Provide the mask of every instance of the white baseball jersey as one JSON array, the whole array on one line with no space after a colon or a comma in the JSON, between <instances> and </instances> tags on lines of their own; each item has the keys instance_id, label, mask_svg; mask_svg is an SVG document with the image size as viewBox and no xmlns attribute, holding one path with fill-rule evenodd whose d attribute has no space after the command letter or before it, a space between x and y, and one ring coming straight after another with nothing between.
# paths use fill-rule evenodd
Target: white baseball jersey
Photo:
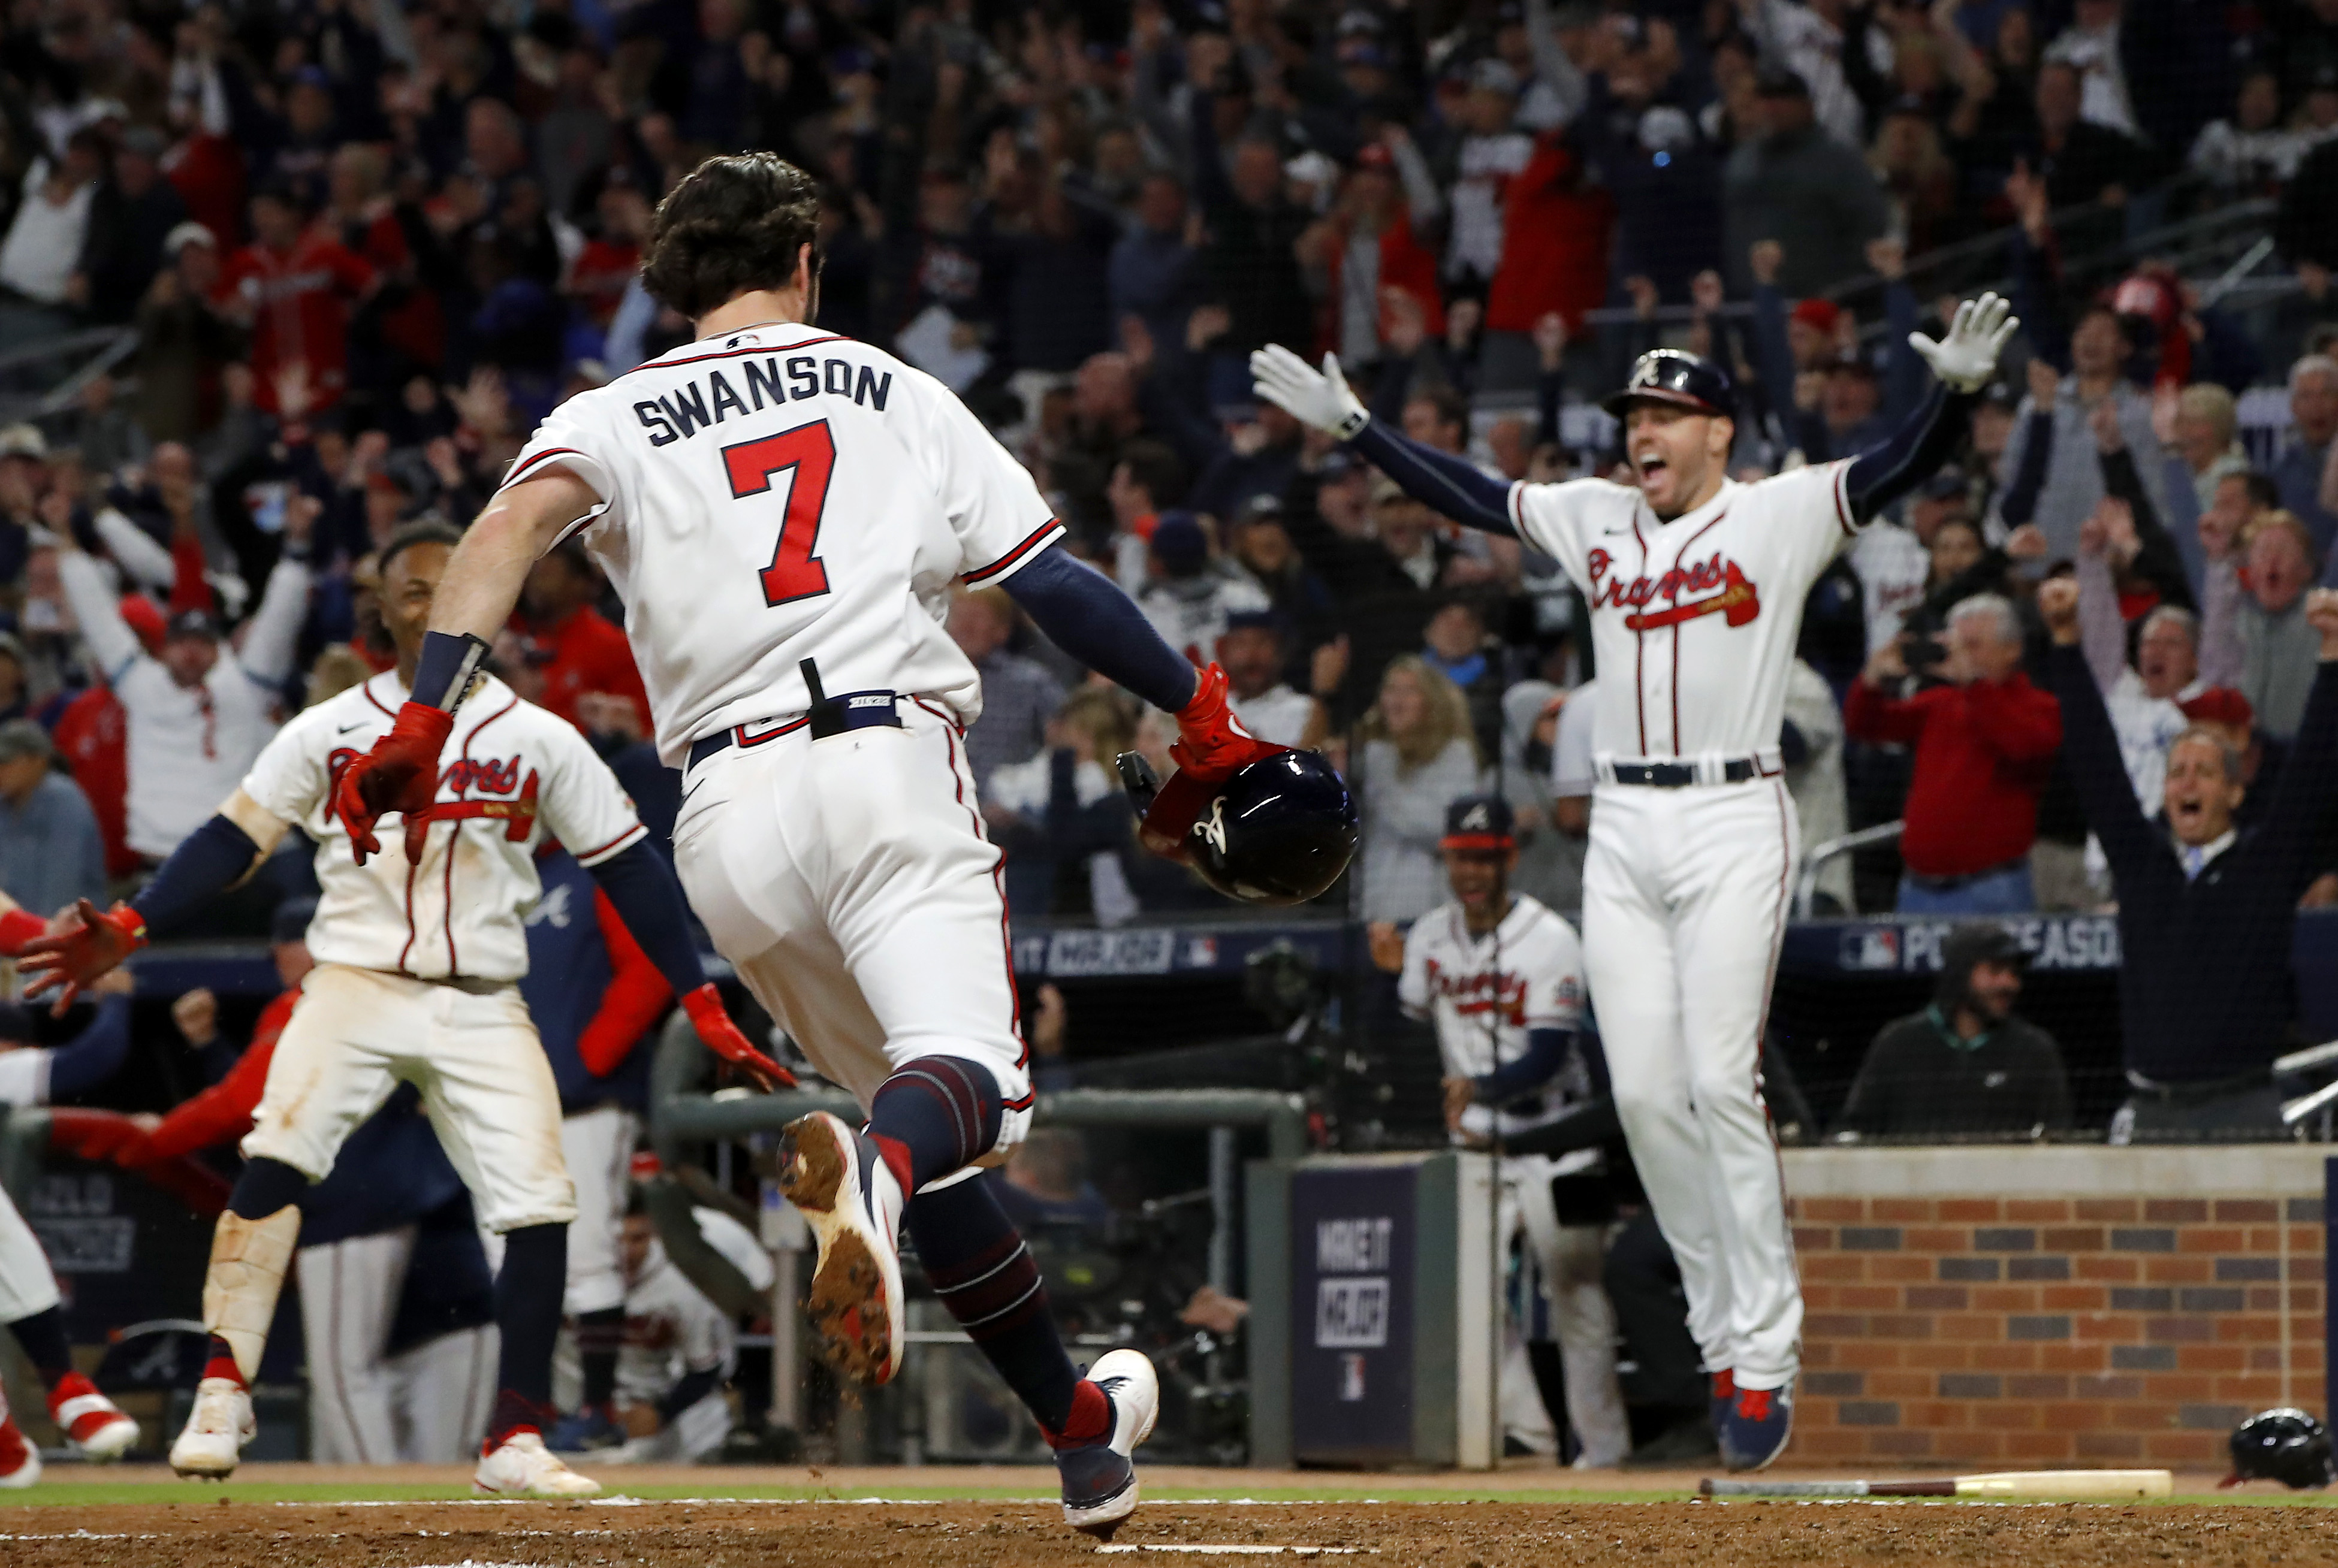
<instances>
[{"instance_id":1,"label":"white baseball jersey","mask_svg":"<svg viewBox=\"0 0 2338 1568\"><path fill-rule=\"evenodd\" d=\"M1599 680L1594 754L1606 758L1737 759L1778 745L1788 667L1794 658L1803 602L1820 573L1857 532L1844 488L1848 460L1784 473L1750 485L1726 480L1710 503L1668 522L1657 521L1637 489L1600 479L1513 485L1509 508L1520 536L1560 563L1588 600Z\"/></svg>"},{"instance_id":2,"label":"white baseball jersey","mask_svg":"<svg viewBox=\"0 0 2338 1568\"><path fill-rule=\"evenodd\" d=\"M667 1257L661 1243L653 1240L642 1270L625 1294L624 1341L617 1360L617 1392L628 1403L653 1404L665 1397L687 1373L721 1370L727 1376L735 1364L737 1334L732 1322Z\"/></svg>"},{"instance_id":3,"label":"white baseball jersey","mask_svg":"<svg viewBox=\"0 0 2338 1568\"><path fill-rule=\"evenodd\" d=\"M1251 698L1230 697L1229 708L1252 736L1270 743L1295 747L1300 746L1315 711L1315 700L1284 684L1278 684Z\"/></svg>"},{"instance_id":4,"label":"white baseball jersey","mask_svg":"<svg viewBox=\"0 0 2338 1568\"><path fill-rule=\"evenodd\" d=\"M1514 893L1512 907L1495 931L1479 937L1469 931L1459 903L1440 905L1414 924L1408 935L1398 998L1409 1014L1434 1022L1446 1075L1476 1078L1525 1055L1530 1030L1577 1030L1582 1025L1585 992L1581 943L1568 922L1529 896ZM1547 1123L1589 1093L1588 1075L1578 1056L1542 1094L1542 1103L1501 1110L1473 1104L1464 1112L1461 1132L1468 1136L1511 1135Z\"/></svg>"},{"instance_id":5,"label":"white baseball jersey","mask_svg":"<svg viewBox=\"0 0 2338 1568\"><path fill-rule=\"evenodd\" d=\"M259 756L241 787L261 808L304 830L318 845L315 864L322 893L307 944L318 962L435 980L516 981L528 971L523 916L541 894L534 854L545 838L557 838L587 867L616 855L645 837L630 799L580 733L570 723L522 700L500 681L485 677L456 714L454 730L442 752L437 799L419 860L408 859L404 818L387 814L376 828L382 852L356 866L350 838L331 812L331 790L343 768L387 735L408 692L393 671L305 710L284 726Z\"/></svg>"},{"instance_id":6,"label":"white baseball jersey","mask_svg":"<svg viewBox=\"0 0 2338 1568\"><path fill-rule=\"evenodd\" d=\"M772 323L685 345L558 407L544 422L505 477L507 485L564 466L594 488L603 505L578 526L626 606L627 632L649 695L663 760L679 768L695 739L809 707L800 661L813 659L828 694L881 689L935 697L968 725L981 711L979 677L942 626L951 583L1000 583L1064 533L1031 477L941 383L876 348L807 326Z\"/></svg>"}]
</instances>

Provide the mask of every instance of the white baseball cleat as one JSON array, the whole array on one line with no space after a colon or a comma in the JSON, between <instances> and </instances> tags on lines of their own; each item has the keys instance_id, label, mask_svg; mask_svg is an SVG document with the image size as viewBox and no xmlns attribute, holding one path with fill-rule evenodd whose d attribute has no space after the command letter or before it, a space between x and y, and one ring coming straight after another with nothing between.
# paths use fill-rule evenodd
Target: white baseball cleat
<instances>
[{"instance_id":1,"label":"white baseball cleat","mask_svg":"<svg viewBox=\"0 0 2338 1568\"><path fill-rule=\"evenodd\" d=\"M38 1481L42 1473L42 1464L37 1449L25 1438L7 1412L5 1397L0 1397L0 1489L19 1489L31 1487Z\"/></svg>"},{"instance_id":2,"label":"white baseball cleat","mask_svg":"<svg viewBox=\"0 0 2338 1568\"><path fill-rule=\"evenodd\" d=\"M1157 1374L1150 1359L1139 1351L1123 1348L1109 1352L1094 1363L1086 1380L1100 1387L1112 1408L1114 1422L1105 1435L1091 1442L1056 1450L1066 1524L1106 1542L1134 1511L1140 1494L1131 1455L1150 1435L1158 1415L1160 1394Z\"/></svg>"},{"instance_id":3,"label":"white baseball cleat","mask_svg":"<svg viewBox=\"0 0 2338 1568\"><path fill-rule=\"evenodd\" d=\"M546 1447L540 1434L524 1430L483 1455L475 1473L475 1490L483 1494L555 1499L592 1497L601 1493L600 1484L574 1471Z\"/></svg>"},{"instance_id":4,"label":"white baseball cleat","mask_svg":"<svg viewBox=\"0 0 2338 1568\"><path fill-rule=\"evenodd\" d=\"M804 1218L817 1238L817 1261L805 1305L830 1362L850 1378L870 1386L889 1382L901 1365L905 1309L899 1255L899 1195L872 1138L855 1132L835 1115L816 1112L790 1123L782 1133L781 1190Z\"/></svg>"},{"instance_id":5,"label":"white baseball cleat","mask_svg":"<svg viewBox=\"0 0 2338 1568\"><path fill-rule=\"evenodd\" d=\"M94 1387L88 1377L76 1372L61 1378L48 1398L51 1416L75 1450L86 1460L101 1463L116 1460L138 1441L138 1424Z\"/></svg>"},{"instance_id":6,"label":"white baseball cleat","mask_svg":"<svg viewBox=\"0 0 2338 1568\"><path fill-rule=\"evenodd\" d=\"M177 1475L225 1481L236 1468L241 1449L256 1436L256 1421L249 1391L235 1381L221 1377L202 1378L185 1426L172 1446L168 1460Z\"/></svg>"}]
</instances>

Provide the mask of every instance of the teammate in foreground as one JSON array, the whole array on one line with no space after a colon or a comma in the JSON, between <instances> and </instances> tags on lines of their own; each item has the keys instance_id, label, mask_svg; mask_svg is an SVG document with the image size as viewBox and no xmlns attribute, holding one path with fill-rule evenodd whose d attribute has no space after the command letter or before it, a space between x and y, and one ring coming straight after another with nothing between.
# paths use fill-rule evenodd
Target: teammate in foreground
<instances>
[{"instance_id":1,"label":"teammate in foreground","mask_svg":"<svg viewBox=\"0 0 2338 1568\"><path fill-rule=\"evenodd\" d=\"M487 1493L577 1497L599 1491L544 1446L574 1193L561 1154L558 1091L516 985L526 965L520 915L539 894L532 851L545 836L573 845L675 989L709 1046L770 1083L787 1079L739 1034L701 968L679 890L615 779L574 728L481 675L463 727L424 752L387 851L372 839L373 813L346 834L336 824L335 781L388 730L414 676L432 603L457 536L442 524L402 528L379 553L381 614L398 650L398 668L305 711L280 729L217 815L177 848L133 901L100 913L84 900L78 929L27 943L25 966L64 1001L145 943L149 930L185 926L207 899L252 870L297 824L314 840L322 898L307 942L316 963L276 1046L239 1179L215 1233L203 1303L212 1349L187 1424L169 1455L181 1475L225 1479L255 1431L250 1391L300 1230L302 1194L329 1173L344 1140L405 1081L415 1083L441 1142L473 1193L480 1224L506 1237L495 1304L501 1345L498 1391L475 1484Z\"/></svg>"},{"instance_id":2,"label":"teammate in foreground","mask_svg":"<svg viewBox=\"0 0 2338 1568\"><path fill-rule=\"evenodd\" d=\"M1657 1220L1681 1266L1694 1333L1713 1377L1717 1437L1731 1469L1757 1469L1773 1461L1789 1439L1803 1308L1757 1060L1795 859L1796 817L1783 783L1778 739L1802 603L1818 575L1860 528L1950 457L2016 323L2000 299L1964 302L1942 341L1911 337L1938 379L1918 411L1881 445L1855 457L1741 485L1725 475L1734 431L1734 392L1724 371L1696 356L1665 349L1641 356L1625 389L1610 399L1637 483L1507 484L1372 420L1327 354L1320 372L1280 345L1252 354L1255 390L1306 424L1348 441L1416 498L1466 525L1524 540L1558 560L1589 603L1600 679L1593 743L1596 782L1585 877L1585 956L1620 1115Z\"/></svg>"},{"instance_id":3,"label":"teammate in foreground","mask_svg":"<svg viewBox=\"0 0 2338 1568\"><path fill-rule=\"evenodd\" d=\"M38 1239L4 1190L0 1190L0 1318L47 1387L49 1415L75 1452L93 1462L116 1460L138 1440L138 1426L73 1366L55 1276ZM127 992L101 998L99 1018L72 1048L15 1050L0 1055L0 1106L45 1104L53 1094L75 1093L117 1068L128 1036ZM0 1392L0 1488L31 1487L43 1470L38 1451L23 1436ZM0 956L15 958L46 930L45 922L0 893ZM68 1079L66 1064L79 1058L106 1063L85 1078Z\"/></svg>"},{"instance_id":4,"label":"teammate in foreground","mask_svg":"<svg viewBox=\"0 0 2338 1568\"><path fill-rule=\"evenodd\" d=\"M1518 859L1510 804L1491 794L1453 801L1440 844L1454 899L1415 921L1398 952L1394 927L1376 925L1370 933L1376 960L1399 959L1399 1001L1410 1015L1433 1020L1445 1071L1447 1123L1457 1142L1479 1148L1548 1124L1592 1093L1589 1073L1577 1044L1584 1023L1581 944L1567 920L1508 885ZM1596 1149L1560 1156L1506 1155L1500 1160L1501 1191L1494 1249L1502 1257L1521 1228L1549 1295L1563 1367L1567 1416L1580 1446L1575 1467L1606 1469L1618 1466L1630 1450L1630 1429L1616 1372L1616 1318L1601 1279L1608 1213L1586 1220L1558 1204L1555 1180L1605 1189ZM1498 1393L1506 1428L1533 1445L1551 1436L1520 1336L1504 1348Z\"/></svg>"},{"instance_id":5,"label":"teammate in foreground","mask_svg":"<svg viewBox=\"0 0 2338 1568\"><path fill-rule=\"evenodd\" d=\"M1004 586L1060 647L1179 719L1179 768L1147 821L1176 842L1216 785L1249 762L1279 754L1232 721L1223 671L1195 672L1109 582L1057 546L1065 533L1025 472L941 384L878 349L817 328L816 184L793 165L762 153L710 159L673 188L656 213L643 274L651 293L693 321L699 338L562 406L540 426L451 563L414 685L394 729L341 777L339 799L351 836L365 840L375 813L405 808L454 725L469 673L509 614L532 562L578 533L622 595L665 760L686 775L674 839L677 870L718 948L826 1076L851 1090L869 1116L864 1133L820 1113L789 1127L783 1186L819 1239L808 1310L846 1375L881 1384L899 1369L904 1324L897 1235L904 1220L938 1295L1036 1416L1057 1454L1067 1521L1107 1535L1137 1500L1131 1455L1157 1414L1158 1381L1141 1353L1110 1352L1082 1379L1057 1338L1034 1261L977 1173L1023 1136L1034 1101L1006 943L999 851L986 839L961 734L981 710L979 678L941 625L953 581Z\"/></svg>"}]
</instances>

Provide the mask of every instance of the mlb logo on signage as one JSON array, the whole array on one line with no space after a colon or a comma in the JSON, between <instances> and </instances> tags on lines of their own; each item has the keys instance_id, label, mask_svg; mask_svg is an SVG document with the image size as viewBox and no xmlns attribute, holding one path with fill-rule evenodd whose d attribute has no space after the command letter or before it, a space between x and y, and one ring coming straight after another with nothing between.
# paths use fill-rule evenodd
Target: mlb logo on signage
<instances>
[{"instance_id":1,"label":"mlb logo on signage","mask_svg":"<svg viewBox=\"0 0 2338 1568\"><path fill-rule=\"evenodd\" d=\"M1877 926L1850 929L1842 932L1840 962L1845 970L1895 971L1901 967L1901 933L1896 926Z\"/></svg>"},{"instance_id":2,"label":"mlb logo on signage","mask_svg":"<svg viewBox=\"0 0 2338 1568\"><path fill-rule=\"evenodd\" d=\"M1361 1402L1366 1396L1365 1374L1365 1357L1361 1353L1351 1352L1341 1355L1340 1399L1344 1402Z\"/></svg>"}]
</instances>

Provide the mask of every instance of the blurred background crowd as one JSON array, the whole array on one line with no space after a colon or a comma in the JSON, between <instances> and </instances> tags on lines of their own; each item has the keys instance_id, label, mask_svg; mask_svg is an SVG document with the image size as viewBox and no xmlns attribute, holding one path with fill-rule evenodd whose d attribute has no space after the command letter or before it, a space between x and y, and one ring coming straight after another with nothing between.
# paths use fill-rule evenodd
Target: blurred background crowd
<instances>
[{"instance_id":1,"label":"blurred background crowd","mask_svg":"<svg viewBox=\"0 0 2338 1568\"><path fill-rule=\"evenodd\" d=\"M2294 908L2338 904L2330 706L2307 701L2338 621L2309 591L2338 576L2338 0L1101 0L1011 7L989 0L7 0L0 41L0 889L41 913L131 887L217 808L280 720L391 663L370 603L372 551L412 518L467 524L543 414L688 338L637 280L643 233L660 195L706 154L767 147L816 172L825 191L820 325L883 345L950 385L1036 472L1082 552L1131 591L1173 645L1228 667L1242 717L1266 739L1323 748L1351 780L1365 822L1355 868L1310 916L1403 927L1448 897L1437 843L1453 799L1492 790L1514 808L1520 890L1574 911L1592 797L1586 605L1552 563L1510 541L1459 533L1342 450L1250 397L1246 356L1266 342L1337 355L1378 416L1512 480L1623 474L1601 397L1646 347L1691 346L1727 366L1740 387L1739 477L1850 456L1880 438L1927 387L1906 338L1982 286L2009 293L2025 325L1960 455L1848 550L1809 596L1783 744L1804 837L1803 914L1962 917L2114 911L2231 933L2212 950L2179 942L2120 982L2129 1018L2110 1091L2072 1095L2052 1036L2016 1017L2022 954L1972 937L1936 1000L1839 1059L1808 1135L2029 1134L2218 1102L2200 1129L2266 1130L2267 1063L2305 1039L2289 961ZM948 629L983 672L987 709L968 740L1019 930L1231 915L1179 868L1139 853L1111 759L1135 749L1163 765L1174 726L1068 663L994 590L958 597ZM617 604L581 548L544 560L496 658L507 679L592 736L657 828L670 828L678 780L657 763ZM298 836L221 914L218 935L293 940L282 911L314 888ZM182 1018L188 1092L227 1073L215 1011ZM1050 1073L1072 1082L1061 996L1034 1001ZM2131 869L2151 835L2173 835L2185 885ZM1026 1174L1048 1202L1103 1201L1053 1164ZM1388 995L1370 993L1348 1026L1403 1036ZM2040 616L2040 584L2075 579L2076 621ZM100 1098L104 1045L56 1087Z\"/></svg>"}]
</instances>

